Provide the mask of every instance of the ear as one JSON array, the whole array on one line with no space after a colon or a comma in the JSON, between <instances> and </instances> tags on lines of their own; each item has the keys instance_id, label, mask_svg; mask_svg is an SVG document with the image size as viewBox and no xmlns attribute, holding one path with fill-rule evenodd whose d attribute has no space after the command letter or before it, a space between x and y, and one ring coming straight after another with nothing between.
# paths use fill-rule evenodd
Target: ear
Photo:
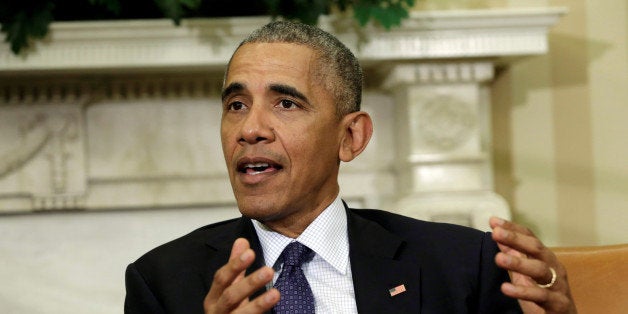
<instances>
[{"instance_id":1,"label":"ear","mask_svg":"<svg viewBox=\"0 0 628 314\"><path fill-rule=\"evenodd\" d=\"M366 147L373 133L373 124L370 116L367 112L359 111L348 114L342 119L341 124L343 126L339 154L339 159L344 162L349 162L359 155Z\"/></svg>"}]
</instances>

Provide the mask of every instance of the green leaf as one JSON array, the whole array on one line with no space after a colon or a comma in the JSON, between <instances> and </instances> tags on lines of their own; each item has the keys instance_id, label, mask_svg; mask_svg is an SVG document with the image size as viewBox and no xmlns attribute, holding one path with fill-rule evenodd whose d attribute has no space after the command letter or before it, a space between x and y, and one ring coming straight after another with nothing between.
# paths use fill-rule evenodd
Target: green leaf
<instances>
[{"instance_id":1,"label":"green leaf","mask_svg":"<svg viewBox=\"0 0 628 314\"><path fill-rule=\"evenodd\" d=\"M30 47L30 43L35 39L40 39L45 37L48 32L48 27L52 20L52 12L54 5L53 0L48 0L34 3L26 2L15 2L10 5L3 4L0 8L2 12L0 16L1 31L6 33L5 41L9 42L12 50L14 54L18 54L25 49Z\"/></svg>"},{"instance_id":2,"label":"green leaf","mask_svg":"<svg viewBox=\"0 0 628 314\"><path fill-rule=\"evenodd\" d=\"M400 25L402 20L403 19L408 17L408 11L413 4L414 6L414 0L358 0L353 4L354 18L363 26L367 24L372 19L377 23L387 29Z\"/></svg>"},{"instance_id":3,"label":"green leaf","mask_svg":"<svg viewBox=\"0 0 628 314\"><path fill-rule=\"evenodd\" d=\"M360 5L361 6L356 5L353 7L354 13L354 17L358 22L361 26L365 26L368 22L370 18L370 8L366 6Z\"/></svg>"},{"instance_id":4,"label":"green leaf","mask_svg":"<svg viewBox=\"0 0 628 314\"><path fill-rule=\"evenodd\" d=\"M342 12L352 9L355 20L363 26L372 21L387 29L400 25L401 21L408 16L409 9L415 4L415 0L263 0L268 9L267 13L274 17L281 16L286 19L298 20L310 24L317 24L320 15L329 13L332 5ZM65 0L0 0L0 31L5 32L5 40L10 43L11 50L18 55L23 49L28 48L30 43L47 35L49 25L54 19L54 11L55 3L63 4ZM177 26L183 17L196 15L199 8L203 7L203 0L143 0L148 2L153 1L164 17L172 19ZM122 0L75 0L84 1L95 8L94 12L103 9L120 16L124 14L127 8ZM141 7L138 1L137 5Z\"/></svg>"}]
</instances>

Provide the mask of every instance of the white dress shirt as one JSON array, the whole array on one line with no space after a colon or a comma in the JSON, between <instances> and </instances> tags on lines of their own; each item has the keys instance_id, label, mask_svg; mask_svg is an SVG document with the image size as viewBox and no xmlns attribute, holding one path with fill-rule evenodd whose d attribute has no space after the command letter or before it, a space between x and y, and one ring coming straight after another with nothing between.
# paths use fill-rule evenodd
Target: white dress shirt
<instances>
[{"instance_id":1,"label":"white dress shirt","mask_svg":"<svg viewBox=\"0 0 628 314\"><path fill-rule=\"evenodd\" d=\"M253 220L253 224L260 240L265 260L265 264L275 269L275 274L272 283L276 281L281 271L281 266L277 259L288 244L293 241L297 241L307 246L316 253L312 260L301 266L314 294L316 313L357 313L353 283L349 258L349 250L347 220L345 208L341 200L338 196L305 230L298 238L294 239L273 231L268 228L259 221Z\"/></svg>"}]
</instances>

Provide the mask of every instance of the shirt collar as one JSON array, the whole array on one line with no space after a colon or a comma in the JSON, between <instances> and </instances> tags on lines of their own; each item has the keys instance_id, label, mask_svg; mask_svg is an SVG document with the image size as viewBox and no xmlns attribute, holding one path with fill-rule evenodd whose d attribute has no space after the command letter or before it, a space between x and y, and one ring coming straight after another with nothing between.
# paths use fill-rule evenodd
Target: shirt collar
<instances>
[{"instance_id":1,"label":"shirt collar","mask_svg":"<svg viewBox=\"0 0 628 314\"><path fill-rule=\"evenodd\" d=\"M349 260L349 251L347 225L347 218L345 209L341 199L337 197L304 231L297 239L293 239L271 230L262 223L253 219L253 224L259 238L262 248L266 265L274 267L277 260L284 248L292 241L298 241L307 246L339 272L344 275L347 271Z\"/></svg>"}]
</instances>

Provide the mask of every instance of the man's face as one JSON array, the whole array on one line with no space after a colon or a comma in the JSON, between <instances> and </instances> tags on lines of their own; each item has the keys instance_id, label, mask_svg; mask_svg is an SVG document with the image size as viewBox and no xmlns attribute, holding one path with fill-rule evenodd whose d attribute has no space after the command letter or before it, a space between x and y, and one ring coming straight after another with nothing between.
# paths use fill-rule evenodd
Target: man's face
<instances>
[{"instance_id":1,"label":"man's face","mask_svg":"<svg viewBox=\"0 0 628 314\"><path fill-rule=\"evenodd\" d=\"M232 186L239 208L243 215L263 221L270 227L307 225L337 196L338 188L339 149L343 131L332 96L315 77L316 55L312 49L302 45L283 43L249 43L240 47L232 58L225 81L223 93L223 110L221 130L222 147Z\"/></svg>"}]
</instances>

